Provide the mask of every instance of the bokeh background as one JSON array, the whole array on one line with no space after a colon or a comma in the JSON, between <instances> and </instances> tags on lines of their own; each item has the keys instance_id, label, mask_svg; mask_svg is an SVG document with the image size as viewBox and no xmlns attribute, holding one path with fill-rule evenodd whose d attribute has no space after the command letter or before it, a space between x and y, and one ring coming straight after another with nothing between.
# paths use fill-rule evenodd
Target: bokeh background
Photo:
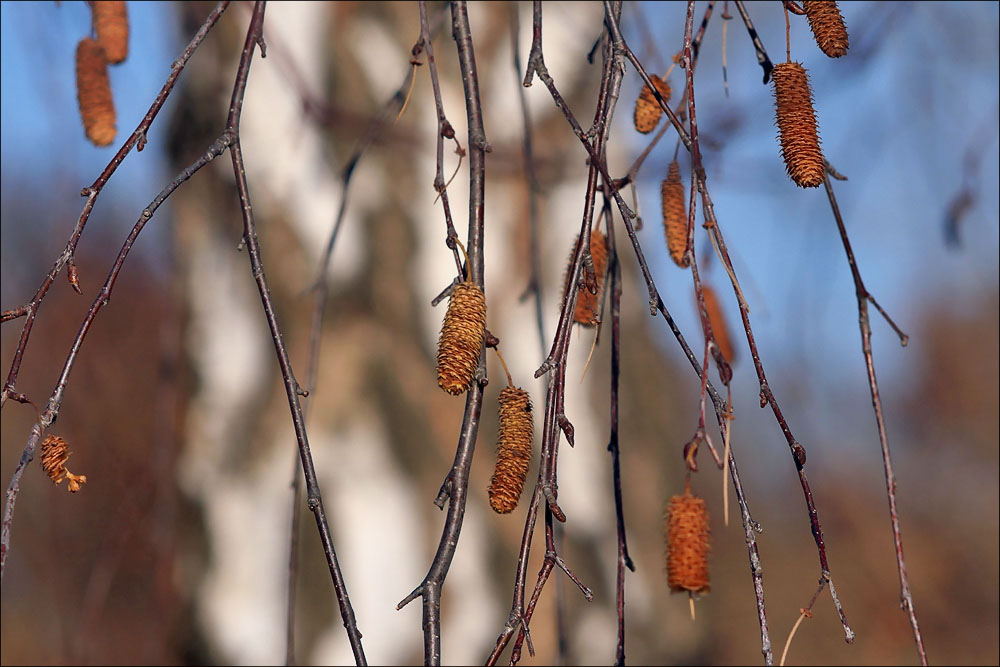
<instances>
[{"instance_id":1,"label":"bokeh background","mask_svg":"<svg viewBox=\"0 0 1000 667\"><path fill-rule=\"evenodd\" d=\"M258 664L282 662L294 439L281 381L245 254L238 251L240 216L229 160L224 157L183 186L148 224L84 345L53 431L72 443L71 468L90 482L72 497L31 467L23 479L3 583L0 658L4 664ZM998 663L998 60L997 3L842 3L852 45L846 57L830 61L816 48L804 18L792 16L791 53L809 69L825 155L850 180L835 185L866 286L911 337L906 349L873 311L874 352L899 484L898 502L914 599L931 662ZM359 165L329 274L317 389L310 402L309 432L339 555L372 664L415 664L421 660L420 605L393 608L425 575L444 517L431 503L451 463L464 403L434 388L434 349L443 311L429 302L454 276L433 187L435 114L427 67L420 67L405 115L380 134ZM788 655L801 664L915 664L916 654L899 595L878 442L861 351L853 283L824 193L798 189L786 178L775 138L772 99L738 15L726 25L727 95L722 77L723 3L717 3L697 64L696 99L709 185L744 291L769 380L798 440L804 445L835 582L858 640L847 646L828 596L821 597ZM339 173L373 118L404 79L418 28L415 3L271 3L264 22L269 58L254 59L243 117L243 143L268 275L298 375L305 376L315 271L343 194ZM75 101L73 51L91 27L86 3L0 3L1 301L4 310L28 301L65 242L83 204L79 197L138 123L211 3L130 3L130 58L111 72L120 134L112 148L96 149L84 139ZM621 431L626 524L637 573L627 575L627 658L636 664L760 662L759 634L743 536L734 510L729 528L721 525L721 476L705 459L692 484L713 511L712 589L691 622L684 597L668 595L663 573L662 507L684 485L680 450L697 425L698 382L662 320L648 317L644 286L616 216L625 274ZM542 85L527 88L539 181L545 341L539 339L532 301L520 301L529 272L530 226L509 15L518 10L522 61L530 44L530 4L472 3L470 11L491 152L487 159L486 287L490 322L516 379L542 407L545 386L532 378L554 329L565 262L582 214L586 156ZM84 297L59 279L43 302L16 387L40 403L47 400L75 333L127 231L156 192L221 133L250 7L236 2L192 59L139 153L130 154L101 195L77 252ZM609 337L602 340L581 383L592 333L573 334L567 403L578 441L559 458L564 557L596 594L589 604L560 576L550 581L531 625L537 656L524 664L601 664L613 661L615 534L608 439ZM753 516L765 529L759 540L772 641L777 651L817 585L818 562L793 464L771 414L757 408L757 384L743 341L736 364L734 444ZM443 596L443 662L481 663L506 620L525 508L499 518L486 505L502 370L492 361L465 525ZM579 118L591 119L601 70L585 59L602 26L599 3L545 3L545 62ZM296 656L303 664L352 662L312 520L304 515ZM640 240L667 306L690 341L700 340L689 275L670 263L659 226L659 187L677 142L669 131L638 173ZM685 3L625 3L622 28L649 71L663 73L682 43ZM447 12L430 2L446 114L466 144L461 86ZM609 148L611 173L623 174L649 141L630 127L640 78L628 69ZM11 402L2 412L2 478L6 486L35 417L31 408ZM784 59L784 16L779 3L748 4L771 60ZM739 315L718 261L703 256L706 280L724 293L733 336ZM449 190L459 232L465 231L468 173L464 162ZM20 331L19 319L0 331L5 377ZM567 649L558 649L555 601L561 600ZM532 582L542 548L539 534L529 571ZM446 174L458 163L446 150Z\"/></svg>"}]
</instances>

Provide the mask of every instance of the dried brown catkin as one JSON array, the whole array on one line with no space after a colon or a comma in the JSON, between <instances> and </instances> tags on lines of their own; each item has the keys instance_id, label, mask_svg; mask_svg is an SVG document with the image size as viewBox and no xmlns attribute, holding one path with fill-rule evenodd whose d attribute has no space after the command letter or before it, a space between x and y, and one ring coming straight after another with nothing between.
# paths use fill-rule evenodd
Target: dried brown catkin
<instances>
[{"instance_id":1,"label":"dried brown catkin","mask_svg":"<svg viewBox=\"0 0 1000 667\"><path fill-rule=\"evenodd\" d=\"M715 292L711 286L703 284L702 289L706 309L716 342L724 358L730 363L734 362L734 351L726 320Z\"/></svg>"},{"instance_id":2,"label":"dried brown catkin","mask_svg":"<svg viewBox=\"0 0 1000 667\"><path fill-rule=\"evenodd\" d=\"M828 56L834 58L840 57L846 54L849 44L848 35L845 24L837 3L831 0L805 0L802 5L807 16L809 24L819 48Z\"/></svg>"},{"instance_id":3,"label":"dried brown catkin","mask_svg":"<svg viewBox=\"0 0 1000 667\"><path fill-rule=\"evenodd\" d=\"M499 431L496 466L488 488L489 501L492 508L496 513L505 514L516 509L522 491L532 454L533 428L530 398L526 391L519 388L508 386L501 391L499 397Z\"/></svg>"},{"instance_id":4,"label":"dried brown catkin","mask_svg":"<svg viewBox=\"0 0 1000 667\"><path fill-rule=\"evenodd\" d=\"M593 326L597 321L599 302L601 290L607 265L607 239L603 233L595 229L591 231L590 249L597 285L597 294L592 294L587 287L581 286L578 290L576 307L574 313L574 322L588 326ZM573 252L571 251L564 288L564 293L569 289L572 276Z\"/></svg>"},{"instance_id":5,"label":"dried brown catkin","mask_svg":"<svg viewBox=\"0 0 1000 667\"><path fill-rule=\"evenodd\" d=\"M458 395L465 391L471 382L476 369L484 341L486 318L486 302L484 293L475 283L466 281L455 286L450 297L438 344L437 361L438 384L447 394Z\"/></svg>"},{"instance_id":6,"label":"dried brown catkin","mask_svg":"<svg viewBox=\"0 0 1000 667\"><path fill-rule=\"evenodd\" d=\"M692 593L707 593L710 589L708 554L710 549L709 536L709 519L705 502L703 498L696 497L687 492L683 495L673 496L669 501L666 520L667 546L667 571L668 585L673 592L686 591Z\"/></svg>"},{"instance_id":7,"label":"dried brown catkin","mask_svg":"<svg viewBox=\"0 0 1000 667\"><path fill-rule=\"evenodd\" d=\"M89 140L97 146L107 146L114 140L116 132L116 115L113 103L107 69L107 60L103 48L92 39L86 38L79 42L76 52L76 78L79 109L86 134Z\"/></svg>"},{"instance_id":8,"label":"dried brown catkin","mask_svg":"<svg viewBox=\"0 0 1000 667\"><path fill-rule=\"evenodd\" d=\"M48 435L41 444L41 466L46 475L56 484L60 484L64 479L68 479L68 491L76 493L87 480L86 475L75 475L66 469L65 465L70 455L67 444L64 439L54 435Z\"/></svg>"},{"instance_id":9,"label":"dried brown catkin","mask_svg":"<svg viewBox=\"0 0 1000 667\"><path fill-rule=\"evenodd\" d=\"M652 131L658 124L663 111L649 87L644 83L636 102L634 113L634 125L636 130L644 134ZM651 81L665 101L669 101L671 94L670 84L654 74L649 77Z\"/></svg>"},{"instance_id":10,"label":"dried brown catkin","mask_svg":"<svg viewBox=\"0 0 1000 667\"><path fill-rule=\"evenodd\" d=\"M667 245L671 257L678 266L685 268L689 265L689 261L685 254L687 239L687 215L685 209L685 191L681 179L678 161L674 160L669 164L667 177L661 182L661 193L663 221Z\"/></svg>"},{"instance_id":11,"label":"dried brown catkin","mask_svg":"<svg viewBox=\"0 0 1000 667\"><path fill-rule=\"evenodd\" d=\"M806 70L799 63L787 62L776 65L772 71L776 108L776 120L779 130L779 139L787 172L794 182L801 187L817 187L823 182L825 169L823 156L820 147L816 120Z\"/></svg>"},{"instance_id":12,"label":"dried brown catkin","mask_svg":"<svg viewBox=\"0 0 1000 667\"><path fill-rule=\"evenodd\" d=\"M129 30L126 5L125 1L111 0L100 0L92 3L92 16L98 43L104 48L108 62L114 64L123 62L128 54L128 48Z\"/></svg>"}]
</instances>

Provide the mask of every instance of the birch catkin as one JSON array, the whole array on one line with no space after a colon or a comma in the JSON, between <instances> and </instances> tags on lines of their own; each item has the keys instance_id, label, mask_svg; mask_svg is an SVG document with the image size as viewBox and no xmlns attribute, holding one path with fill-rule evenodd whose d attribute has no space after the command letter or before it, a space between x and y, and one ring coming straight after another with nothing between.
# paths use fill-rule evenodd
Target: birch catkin
<instances>
[{"instance_id":1,"label":"birch catkin","mask_svg":"<svg viewBox=\"0 0 1000 667\"><path fill-rule=\"evenodd\" d=\"M674 160L669 164L667 177L661 182L661 191L663 222L668 249L671 257L678 266L685 268L689 265L689 261L685 254L687 239L687 215L685 209L685 191L681 180L678 162Z\"/></svg>"},{"instance_id":2,"label":"birch catkin","mask_svg":"<svg viewBox=\"0 0 1000 667\"><path fill-rule=\"evenodd\" d=\"M708 564L709 542L709 519L704 499L692 495L687 491L684 495L674 496L669 501L666 520L667 546L667 569L668 585L673 592L686 591L693 594L710 592L710 581Z\"/></svg>"},{"instance_id":3,"label":"birch catkin","mask_svg":"<svg viewBox=\"0 0 1000 667\"><path fill-rule=\"evenodd\" d=\"M116 0L103 0L92 2L92 15L97 41L104 49L109 63L116 64L123 62L127 58L129 33L126 2Z\"/></svg>"},{"instance_id":4,"label":"birch catkin","mask_svg":"<svg viewBox=\"0 0 1000 667\"><path fill-rule=\"evenodd\" d=\"M845 55L848 49L849 42L846 27L837 3L831 0L804 0L803 7L816 42L820 49L829 57L836 58Z\"/></svg>"},{"instance_id":5,"label":"birch catkin","mask_svg":"<svg viewBox=\"0 0 1000 667\"><path fill-rule=\"evenodd\" d=\"M107 70L107 60L103 48L92 39L86 38L79 42L76 52L76 76L78 103L86 135L91 142L98 146L107 146L114 140L116 132L116 117Z\"/></svg>"},{"instance_id":6,"label":"birch catkin","mask_svg":"<svg viewBox=\"0 0 1000 667\"><path fill-rule=\"evenodd\" d=\"M644 84L637 99L634 112L634 125L636 130L644 134L652 131L658 124L662 113L662 109L649 87ZM656 75L651 75L650 80L665 101L669 101L671 94L671 89L668 83Z\"/></svg>"},{"instance_id":7,"label":"birch catkin","mask_svg":"<svg viewBox=\"0 0 1000 667\"><path fill-rule=\"evenodd\" d=\"M597 323L599 299L607 265L607 240L603 233L595 229L591 231L590 246L590 252L595 274L597 286L597 294L592 294L586 286L579 287L574 315L574 322L588 326L592 326ZM571 252L565 282L564 293L569 289L572 278L573 252Z\"/></svg>"},{"instance_id":8,"label":"birch catkin","mask_svg":"<svg viewBox=\"0 0 1000 667\"><path fill-rule=\"evenodd\" d=\"M702 288L706 311L718 347L726 361L732 363L734 359L734 351L725 318L716 294L711 286L703 284Z\"/></svg>"},{"instance_id":9,"label":"birch catkin","mask_svg":"<svg viewBox=\"0 0 1000 667\"><path fill-rule=\"evenodd\" d=\"M437 361L438 384L447 393L457 395L466 391L473 378L482 348L485 334L486 312L485 296L480 288L474 282L466 281L455 286L450 297L438 344Z\"/></svg>"},{"instance_id":10,"label":"birch catkin","mask_svg":"<svg viewBox=\"0 0 1000 667\"><path fill-rule=\"evenodd\" d=\"M499 431L496 466L488 488L489 501L492 508L496 513L505 514L516 509L522 491L532 454L533 429L530 399L526 391L519 388L508 386L502 390L499 396Z\"/></svg>"},{"instance_id":11,"label":"birch catkin","mask_svg":"<svg viewBox=\"0 0 1000 667\"><path fill-rule=\"evenodd\" d=\"M801 187L817 187L823 182L825 169L823 156L820 147L816 120L806 71L800 63L787 62L776 65L772 71L776 109L776 120L779 130L779 139L787 171L792 180Z\"/></svg>"}]
</instances>

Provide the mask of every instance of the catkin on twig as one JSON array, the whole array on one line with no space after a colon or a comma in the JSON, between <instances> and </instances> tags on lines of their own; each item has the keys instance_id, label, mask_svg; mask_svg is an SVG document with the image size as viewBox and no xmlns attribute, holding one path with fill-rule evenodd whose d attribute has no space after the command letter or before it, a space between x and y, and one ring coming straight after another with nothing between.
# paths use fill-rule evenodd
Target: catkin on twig
<instances>
[{"instance_id":1,"label":"catkin on twig","mask_svg":"<svg viewBox=\"0 0 1000 667\"><path fill-rule=\"evenodd\" d=\"M76 493L87 480L86 475L75 475L66 469L65 465L70 455L67 443L60 437L53 435L48 435L41 444L41 466L46 475L56 484L60 484L64 479L68 479L68 491Z\"/></svg>"},{"instance_id":2,"label":"catkin on twig","mask_svg":"<svg viewBox=\"0 0 1000 667\"><path fill-rule=\"evenodd\" d=\"M728 363L733 363L735 351L731 341L726 320L716 294L711 286L703 284L702 287L705 306L715 339L721 353Z\"/></svg>"},{"instance_id":3,"label":"catkin on twig","mask_svg":"<svg viewBox=\"0 0 1000 667\"><path fill-rule=\"evenodd\" d=\"M586 286L579 287L574 315L574 322L587 326L594 326L598 320L599 299L607 265L607 240L604 234L595 228L591 232L590 243L590 253L596 278L597 294L592 294ZM572 278L573 253L571 250L564 288L564 293L569 289Z\"/></svg>"},{"instance_id":4,"label":"catkin on twig","mask_svg":"<svg viewBox=\"0 0 1000 667\"><path fill-rule=\"evenodd\" d=\"M126 5L125 1L113 0L99 0L91 3L93 20L97 41L104 49L109 63L116 64L123 62L128 54L128 48L129 30Z\"/></svg>"},{"instance_id":5,"label":"catkin on twig","mask_svg":"<svg viewBox=\"0 0 1000 667\"><path fill-rule=\"evenodd\" d=\"M816 120L806 71L800 63L786 62L775 66L771 74L775 86L776 120L779 130L779 138L787 172L794 182L801 187L817 187L823 182L825 170L823 156L820 147Z\"/></svg>"},{"instance_id":6,"label":"catkin on twig","mask_svg":"<svg viewBox=\"0 0 1000 667\"><path fill-rule=\"evenodd\" d=\"M78 102L82 120L88 139L97 146L107 146L114 140L116 132L116 117L107 70L107 60L103 48L94 40L86 38L79 42L76 52L76 77Z\"/></svg>"},{"instance_id":7,"label":"catkin on twig","mask_svg":"<svg viewBox=\"0 0 1000 667\"><path fill-rule=\"evenodd\" d=\"M686 491L684 495L672 496L669 502L666 520L667 546L667 569L668 585L673 592L686 591L692 594L707 593L710 589L710 583L708 563L709 543L709 519L704 499L692 495Z\"/></svg>"},{"instance_id":8,"label":"catkin on twig","mask_svg":"<svg viewBox=\"0 0 1000 667\"><path fill-rule=\"evenodd\" d=\"M802 4L818 47L828 56L834 58L840 57L846 54L849 44L848 35L845 24L837 3L832 0L805 0Z\"/></svg>"},{"instance_id":9,"label":"catkin on twig","mask_svg":"<svg viewBox=\"0 0 1000 667\"><path fill-rule=\"evenodd\" d=\"M687 240L687 215L685 209L685 193L680 174L678 162L674 160L669 164L667 177L661 182L661 191L663 222L668 249L671 257L676 264L682 268L689 266L689 260L685 255Z\"/></svg>"},{"instance_id":10,"label":"catkin on twig","mask_svg":"<svg viewBox=\"0 0 1000 667\"><path fill-rule=\"evenodd\" d=\"M438 384L447 394L458 395L465 391L473 379L483 345L486 320L486 305L485 296L480 288L474 282L466 281L455 286L450 297L439 340L437 359Z\"/></svg>"},{"instance_id":11,"label":"catkin on twig","mask_svg":"<svg viewBox=\"0 0 1000 667\"><path fill-rule=\"evenodd\" d=\"M499 397L499 431L496 466L488 488L488 493L491 507L496 513L505 514L511 512L516 508L522 491L532 454L533 429L530 399L528 393L520 388L509 386L501 391Z\"/></svg>"},{"instance_id":12,"label":"catkin on twig","mask_svg":"<svg viewBox=\"0 0 1000 667\"><path fill-rule=\"evenodd\" d=\"M662 109L649 87L644 84L637 99L634 112L634 125L636 130L644 134L652 131L658 125L662 113ZM654 74L649 76L651 81L665 101L669 101L671 94L670 84Z\"/></svg>"}]
</instances>

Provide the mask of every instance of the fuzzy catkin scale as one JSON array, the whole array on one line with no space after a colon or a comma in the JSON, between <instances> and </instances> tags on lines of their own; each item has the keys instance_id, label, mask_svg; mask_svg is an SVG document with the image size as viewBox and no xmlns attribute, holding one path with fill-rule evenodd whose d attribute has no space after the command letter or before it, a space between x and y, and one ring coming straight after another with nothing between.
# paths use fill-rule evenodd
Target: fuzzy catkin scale
<instances>
[{"instance_id":1,"label":"fuzzy catkin scale","mask_svg":"<svg viewBox=\"0 0 1000 667\"><path fill-rule=\"evenodd\" d=\"M687 239L687 215L685 209L685 191L681 180L678 162L674 160L669 164L667 177L661 182L661 194L663 221L668 250L673 261L681 268L685 268L690 264L685 254Z\"/></svg>"},{"instance_id":2,"label":"fuzzy catkin scale","mask_svg":"<svg viewBox=\"0 0 1000 667\"><path fill-rule=\"evenodd\" d=\"M816 119L806 71L799 63L787 62L776 65L772 71L776 109L776 123L779 129L779 140L787 171L792 180L801 187L817 187L823 182L825 170L823 155L820 146Z\"/></svg>"},{"instance_id":3,"label":"fuzzy catkin scale","mask_svg":"<svg viewBox=\"0 0 1000 667\"><path fill-rule=\"evenodd\" d=\"M597 321L600 294L607 265L607 240L603 233L595 229L591 231L590 252L595 274L597 286L597 294L592 294L586 286L579 287L574 315L574 322L587 326L593 326ZM564 288L564 293L569 289L572 277L573 252L571 250Z\"/></svg>"},{"instance_id":4,"label":"fuzzy catkin scale","mask_svg":"<svg viewBox=\"0 0 1000 667\"><path fill-rule=\"evenodd\" d=\"M116 116L107 69L107 59L103 48L94 40L86 38L79 42L76 52L76 82L79 108L86 135L91 142L98 146L107 146L114 140L116 133Z\"/></svg>"},{"instance_id":5,"label":"fuzzy catkin scale","mask_svg":"<svg viewBox=\"0 0 1000 667\"><path fill-rule=\"evenodd\" d=\"M41 466L46 475L56 484L61 484L63 480L68 480L67 488L72 493L79 491L87 480L86 475L73 475L65 466L70 454L68 450L68 445L64 439L54 435L48 435L43 441L40 448L41 452Z\"/></svg>"},{"instance_id":6,"label":"fuzzy catkin scale","mask_svg":"<svg viewBox=\"0 0 1000 667\"><path fill-rule=\"evenodd\" d=\"M803 7L818 47L828 56L832 58L840 57L846 54L849 44L849 39L845 24L837 3L832 0L804 0Z\"/></svg>"},{"instance_id":7,"label":"fuzzy catkin scale","mask_svg":"<svg viewBox=\"0 0 1000 667\"><path fill-rule=\"evenodd\" d=\"M116 64L123 62L127 58L129 33L126 2L117 0L100 0L92 3L92 16L98 43L104 48L109 63Z\"/></svg>"},{"instance_id":8,"label":"fuzzy catkin scale","mask_svg":"<svg viewBox=\"0 0 1000 667\"><path fill-rule=\"evenodd\" d=\"M725 318L715 291L708 285L703 284L702 288L706 311L718 347L724 358L731 363L735 360L734 355L735 351L732 344Z\"/></svg>"},{"instance_id":9,"label":"fuzzy catkin scale","mask_svg":"<svg viewBox=\"0 0 1000 667\"><path fill-rule=\"evenodd\" d=\"M658 124L662 113L662 109L650 89L644 84L637 99L634 112L634 125L636 130L645 134L651 132ZM656 75L651 75L650 80L665 101L669 101L671 94L671 89L668 83Z\"/></svg>"},{"instance_id":10,"label":"fuzzy catkin scale","mask_svg":"<svg viewBox=\"0 0 1000 667\"><path fill-rule=\"evenodd\" d=\"M525 390L508 386L502 390L499 396L499 431L496 466L488 488L489 501L493 510L501 515L514 511L518 503L524 484L532 454L533 428L530 398Z\"/></svg>"},{"instance_id":11,"label":"fuzzy catkin scale","mask_svg":"<svg viewBox=\"0 0 1000 667\"><path fill-rule=\"evenodd\" d=\"M710 581L708 564L709 542L709 519L704 499L686 494L671 497L668 505L666 521L667 545L667 569L668 585L672 592L686 591L693 594L710 592Z\"/></svg>"},{"instance_id":12,"label":"fuzzy catkin scale","mask_svg":"<svg viewBox=\"0 0 1000 667\"><path fill-rule=\"evenodd\" d=\"M449 394L458 395L465 391L472 381L483 345L486 320L486 305L485 296L480 288L473 282L462 282L453 288L439 339L437 358L438 385Z\"/></svg>"}]
</instances>

